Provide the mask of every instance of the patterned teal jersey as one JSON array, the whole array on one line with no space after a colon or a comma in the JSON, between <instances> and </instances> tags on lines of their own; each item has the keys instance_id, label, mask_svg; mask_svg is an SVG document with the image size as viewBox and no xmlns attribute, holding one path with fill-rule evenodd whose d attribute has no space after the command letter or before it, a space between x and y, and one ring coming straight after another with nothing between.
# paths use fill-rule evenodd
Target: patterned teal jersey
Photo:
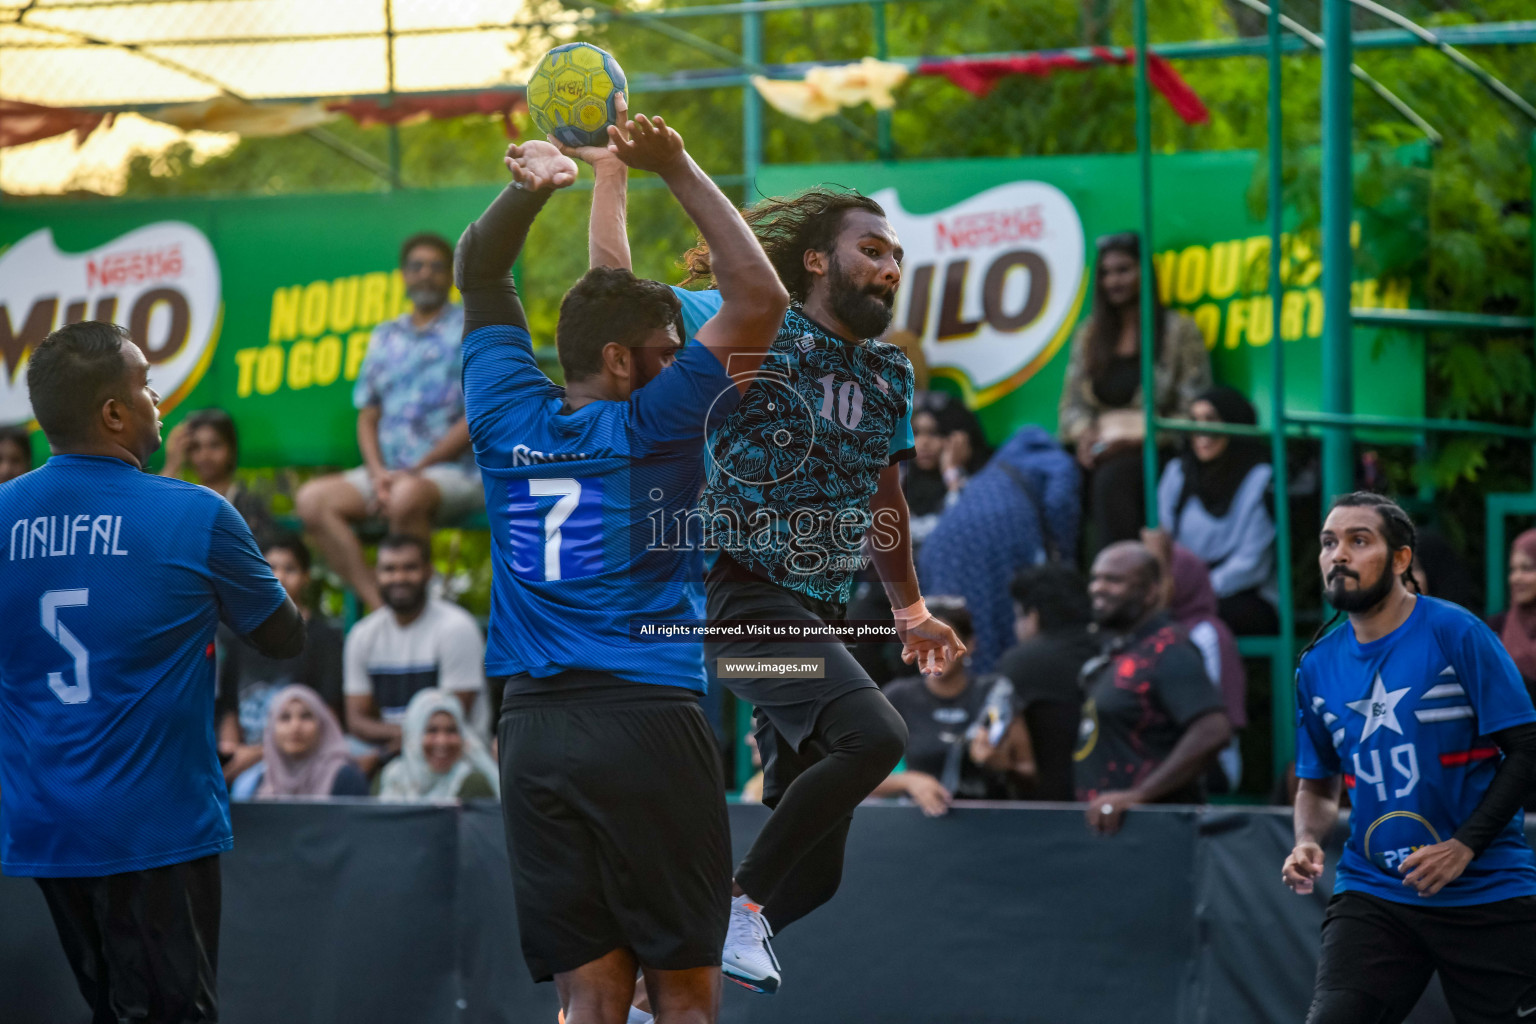
<instances>
[{"instance_id":1,"label":"patterned teal jersey","mask_svg":"<svg viewBox=\"0 0 1536 1024\"><path fill-rule=\"evenodd\" d=\"M739 406L710 437L708 477L700 508L712 542L753 573L819 600L847 602L855 573L865 564L863 540L890 549L899 538L894 514L887 510L872 515L871 506L882 470L912 454L911 409L915 376L901 348L875 340L848 344L793 308ZM690 338L721 305L718 293L675 290L683 304L685 326Z\"/></svg>"}]
</instances>

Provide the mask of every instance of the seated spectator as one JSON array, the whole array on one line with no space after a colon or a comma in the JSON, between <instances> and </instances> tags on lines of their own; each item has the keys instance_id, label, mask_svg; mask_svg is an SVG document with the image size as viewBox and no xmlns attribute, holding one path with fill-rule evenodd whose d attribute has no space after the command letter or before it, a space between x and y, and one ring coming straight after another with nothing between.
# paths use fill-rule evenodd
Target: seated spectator
<instances>
[{"instance_id":1,"label":"seated spectator","mask_svg":"<svg viewBox=\"0 0 1536 1024\"><path fill-rule=\"evenodd\" d=\"M1208 567L1218 604L1218 615L1234 632L1244 635L1273 635L1278 631L1277 594L1274 583L1276 530L1270 506L1273 475L1268 441L1214 434L1189 434L1184 453L1165 467L1158 489L1159 519L1174 541L1197 555ZM1237 390L1217 386L1200 394L1190 406L1190 418L1204 422L1253 425L1258 422L1255 409Z\"/></svg>"},{"instance_id":2,"label":"seated spectator","mask_svg":"<svg viewBox=\"0 0 1536 1024\"><path fill-rule=\"evenodd\" d=\"M27 473L33 468L30 436L25 427L18 426L0 427L0 485Z\"/></svg>"},{"instance_id":3,"label":"seated spectator","mask_svg":"<svg viewBox=\"0 0 1536 1024\"><path fill-rule=\"evenodd\" d=\"M1000 676L974 676L963 658L950 663L943 675L901 678L885 686L884 693L906 723L909 736L904 762L871 795L879 797L910 797L928 817L945 814L953 798L984 799L1004 796L1002 775L973 762L969 756L969 732L974 724L984 723L986 707L994 703L1006 710L1011 700L1011 686ZM945 596L926 599L930 614L949 625L969 647L973 636L970 618L962 602Z\"/></svg>"},{"instance_id":4,"label":"seated spectator","mask_svg":"<svg viewBox=\"0 0 1536 1024\"><path fill-rule=\"evenodd\" d=\"M958 501L946 511L918 554L916 566L925 591L962 597L974 621L976 634L970 657L975 672L991 672L997 659L1014 640L1014 615L1008 589L1015 574L1054 555L1067 558L1076 547L1079 507L1078 468L1042 428L1027 425L1015 433L970 481Z\"/></svg>"},{"instance_id":5,"label":"seated spectator","mask_svg":"<svg viewBox=\"0 0 1536 1024\"><path fill-rule=\"evenodd\" d=\"M1233 738L1217 757L1219 770L1206 775L1211 792L1228 793L1236 791L1241 779L1241 757L1237 730L1246 727L1246 673L1235 635L1217 613L1217 602L1210 575L1202 560L1181 545L1172 545L1170 577L1172 585L1168 605L1173 618L1184 630L1201 655L1209 679L1219 692L1228 718L1234 730Z\"/></svg>"},{"instance_id":6,"label":"seated spectator","mask_svg":"<svg viewBox=\"0 0 1536 1024\"><path fill-rule=\"evenodd\" d=\"M1194 398L1210 385L1209 357L1203 336L1191 318L1163 308L1156 282L1151 282L1154 310L1154 338L1141 338L1141 240L1134 231L1099 237L1092 310L1074 334L1059 410L1058 427L1061 440L1075 449L1078 462L1088 475L1087 510L1093 530L1091 551L1112 543L1136 538L1144 522L1143 445L1145 438L1145 399L1141 392L1141 355L1144 344L1152 344L1155 364L1155 410L1163 418L1186 415Z\"/></svg>"},{"instance_id":7,"label":"seated spectator","mask_svg":"<svg viewBox=\"0 0 1536 1024\"><path fill-rule=\"evenodd\" d=\"M231 782L262 759L271 701L277 692L296 683L318 694L339 722L345 717L342 689L342 634L323 616L315 613L311 600L310 554L300 538L287 533L267 540L262 551L277 578L308 623L304 652L294 658L276 659L265 656L221 626L218 638L219 664L216 703L219 748L227 781Z\"/></svg>"},{"instance_id":8,"label":"seated spectator","mask_svg":"<svg viewBox=\"0 0 1536 1024\"><path fill-rule=\"evenodd\" d=\"M427 594L432 569L426 540L410 535L390 535L379 543L377 565L380 590L386 606L362 618L345 638L343 683L348 731L389 757L401 749L402 724L410 701L419 691L437 688L455 695L465 715L481 715L488 723L488 701L479 698L486 688L483 670L484 641L475 618L458 605Z\"/></svg>"},{"instance_id":9,"label":"seated spectator","mask_svg":"<svg viewBox=\"0 0 1536 1024\"><path fill-rule=\"evenodd\" d=\"M1053 563L1023 570L1012 584L1018 643L998 659L997 670L1012 682L1014 715L1002 742L994 746L980 733L973 744L973 758L995 768L1009 768L1025 780L1018 796L1025 799L1066 802L1074 799L1073 755L1084 701L1079 676L1085 663L1099 653L1099 642L1091 631L1092 613L1085 583L1078 572L1065 564Z\"/></svg>"},{"instance_id":10,"label":"seated spectator","mask_svg":"<svg viewBox=\"0 0 1536 1024\"><path fill-rule=\"evenodd\" d=\"M170 433L165 443L166 457L160 476L181 477L184 469L190 466L195 482L225 497L246 522L260 545L275 532L270 510L260 496L241 487L235 476L238 465L238 433L233 419L223 409L209 408L190 412Z\"/></svg>"},{"instance_id":11,"label":"seated spectator","mask_svg":"<svg viewBox=\"0 0 1536 1024\"><path fill-rule=\"evenodd\" d=\"M447 240L430 233L408 238L400 252L401 267L412 311L375 327L354 388L353 401L359 413L356 433L364 464L342 474L323 476L307 482L296 495L297 510L326 562L371 610L380 607L379 584L366 561L351 526L375 514L387 520L389 532L427 538L434 521L454 521L483 508L484 494L470 445L461 387L463 309L448 302L453 251Z\"/></svg>"},{"instance_id":12,"label":"seated spectator","mask_svg":"<svg viewBox=\"0 0 1536 1024\"><path fill-rule=\"evenodd\" d=\"M411 699L404 717L402 755L387 765L380 778L379 797L385 801L404 802L458 799L499 798L499 770L481 741L466 725L462 704L455 695L436 689L419 690Z\"/></svg>"},{"instance_id":13,"label":"seated spectator","mask_svg":"<svg viewBox=\"0 0 1536 1024\"><path fill-rule=\"evenodd\" d=\"M317 693L303 685L291 685L277 692L270 703L269 719L262 736L263 756L261 762L242 775L231 792L236 799L254 798L258 800L370 795L367 779L349 757L348 746L337 718Z\"/></svg>"},{"instance_id":14,"label":"seated spectator","mask_svg":"<svg viewBox=\"0 0 1536 1024\"><path fill-rule=\"evenodd\" d=\"M1511 545L1508 564L1509 609L1491 618L1488 625L1499 635L1532 695L1536 699L1536 528L1519 534Z\"/></svg>"},{"instance_id":15,"label":"seated spectator","mask_svg":"<svg viewBox=\"0 0 1536 1024\"><path fill-rule=\"evenodd\" d=\"M904 471L902 486L910 514L909 532L914 550L918 550L936 525L942 512L957 500L969 476L970 441L963 430L947 430L939 415L930 408L919 407L912 416L914 455L910 461L902 464Z\"/></svg>"},{"instance_id":16,"label":"seated spectator","mask_svg":"<svg viewBox=\"0 0 1536 1024\"><path fill-rule=\"evenodd\" d=\"M1161 570L1156 557L1139 542L1121 542L1104 549L1094 561L1089 588L1094 618L1104 639L1103 653L1083 667L1086 696L1075 759L1077 799L1087 802L1086 817L1090 829L1105 836L1117 832L1128 808L1147 803L1200 803L1200 780L1214 757L1231 740L1232 728L1216 688L1212 685L1199 652L1169 615L1160 610Z\"/></svg>"}]
</instances>

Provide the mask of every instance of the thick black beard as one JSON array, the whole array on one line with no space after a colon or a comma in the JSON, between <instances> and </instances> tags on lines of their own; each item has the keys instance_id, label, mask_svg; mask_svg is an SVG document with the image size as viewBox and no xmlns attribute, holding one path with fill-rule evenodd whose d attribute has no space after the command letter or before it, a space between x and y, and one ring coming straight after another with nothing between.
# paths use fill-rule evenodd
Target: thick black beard
<instances>
[{"instance_id":1,"label":"thick black beard","mask_svg":"<svg viewBox=\"0 0 1536 1024\"><path fill-rule=\"evenodd\" d=\"M1128 603L1113 610L1110 617L1101 619L1095 614L1095 623L1102 628L1115 632L1122 632L1130 629L1136 625L1146 613L1147 609L1143 606L1134 606Z\"/></svg>"},{"instance_id":2,"label":"thick black beard","mask_svg":"<svg viewBox=\"0 0 1536 1024\"><path fill-rule=\"evenodd\" d=\"M830 295L830 309L839 322L853 332L857 341L881 336L889 326L893 317L894 295L884 298L870 293L850 280L834 257L831 264Z\"/></svg>"},{"instance_id":3,"label":"thick black beard","mask_svg":"<svg viewBox=\"0 0 1536 1024\"><path fill-rule=\"evenodd\" d=\"M418 590L410 590L408 598L397 598L402 592L403 588L396 587L384 588L381 594L385 604L394 612L401 615L409 615L420 611L426 603L427 593L425 588Z\"/></svg>"},{"instance_id":4,"label":"thick black beard","mask_svg":"<svg viewBox=\"0 0 1536 1024\"><path fill-rule=\"evenodd\" d=\"M1389 569L1383 569L1377 580L1368 587L1362 587L1350 592L1341 586L1336 589L1333 583L1329 583L1325 589L1326 599L1336 610L1348 614L1368 611L1383 602L1391 592L1395 581ZM1338 581L1342 583L1342 576Z\"/></svg>"}]
</instances>

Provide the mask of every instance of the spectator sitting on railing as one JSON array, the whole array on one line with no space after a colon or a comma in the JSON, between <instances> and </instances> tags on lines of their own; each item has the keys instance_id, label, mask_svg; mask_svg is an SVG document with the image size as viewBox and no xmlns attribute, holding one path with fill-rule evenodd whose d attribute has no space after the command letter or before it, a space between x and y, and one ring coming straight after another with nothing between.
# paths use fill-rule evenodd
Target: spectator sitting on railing
<instances>
[{"instance_id":1,"label":"spectator sitting on railing","mask_svg":"<svg viewBox=\"0 0 1536 1024\"><path fill-rule=\"evenodd\" d=\"M906 723L909 735L904 761L871 795L877 797L909 797L929 818L945 814L953 798L974 799L998 798L1005 795L1003 775L973 762L969 755L969 732L976 723L986 728L989 707L1006 712L1012 701L1011 685L1001 676L973 676L965 658L952 662L942 675L901 678L885 686L884 694ZM951 627L968 647L973 639L971 620L962 600L940 596L927 599L928 612Z\"/></svg>"},{"instance_id":2,"label":"spectator sitting on railing","mask_svg":"<svg viewBox=\"0 0 1536 1024\"><path fill-rule=\"evenodd\" d=\"M1109 546L1095 560L1089 587L1094 617L1105 637L1104 653L1083 667L1086 700L1075 757L1077 797L1087 802L1086 817L1090 829L1106 836L1119 830L1126 810L1144 802L1195 803L1202 801L1200 780L1214 756L1230 741L1233 729L1197 649L1160 606L1162 574L1157 558L1141 543L1124 542Z\"/></svg>"},{"instance_id":3,"label":"spectator sitting on railing","mask_svg":"<svg viewBox=\"0 0 1536 1024\"><path fill-rule=\"evenodd\" d=\"M0 485L23 475L32 469L32 452L30 436L25 427L20 426L0 427Z\"/></svg>"},{"instance_id":4,"label":"spectator sitting on railing","mask_svg":"<svg viewBox=\"0 0 1536 1024\"><path fill-rule=\"evenodd\" d=\"M1143 462L1145 399L1141 392L1141 242L1135 231L1099 237L1092 312L1075 333L1059 408L1058 430L1062 441L1075 448L1078 462L1089 475L1087 510L1094 529L1093 552L1113 542L1134 539L1145 520ZM1210 385L1209 358L1202 333L1190 318L1162 307L1155 281L1150 282L1154 306L1155 411L1164 418L1185 415L1193 398Z\"/></svg>"},{"instance_id":5,"label":"spectator sitting on railing","mask_svg":"<svg viewBox=\"0 0 1536 1024\"><path fill-rule=\"evenodd\" d=\"M334 796L369 796L367 778L349 756L347 742L334 714L318 694L305 685L291 685L280 690L273 696L262 742L263 760L240 776L230 792L234 799L324 798Z\"/></svg>"},{"instance_id":6,"label":"spectator sitting on railing","mask_svg":"<svg viewBox=\"0 0 1536 1024\"><path fill-rule=\"evenodd\" d=\"M390 756L401 749L402 724L410 700L420 691L437 687L454 695L466 715L474 715L477 725L488 718L487 700L477 699L485 690L483 637L473 615L456 604L427 595L432 570L427 542L412 535L390 535L379 543L377 565L381 594L387 605L356 622L345 641L343 682L348 733L377 746L381 755Z\"/></svg>"},{"instance_id":7,"label":"spectator sitting on railing","mask_svg":"<svg viewBox=\"0 0 1536 1024\"><path fill-rule=\"evenodd\" d=\"M1536 700L1536 528L1519 534L1511 545L1508 564L1509 609L1489 619L1489 625L1500 637L1532 695Z\"/></svg>"},{"instance_id":8,"label":"spectator sitting on railing","mask_svg":"<svg viewBox=\"0 0 1536 1024\"><path fill-rule=\"evenodd\" d=\"M484 497L479 474L473 462L461 388L463 309L449 302L453 248L436 234L418 234L404 242L399 260L413 310L375 327L353 393L362 466L309 481L296 494L297 509L327 565L351 587L370 610L381 606L379 586L351 526L373 514L387 519L389 532L427 538L434 521L454 521L483 508Z\"/></svg>"},{"instance_id":9,"label":"spectator sitting on railing","mask_svg":"<svg viewBox=\"0 0 1536 1024\"><path fill-rule=\"evenodd\" d=\"M1278 632L1277 595L1274 584L1276 531L1271 509L1272 471L1269 442L1258 439L1215 434L1188 434L1183 454L1165 468L1157 491L1160 522L1176 541L1206 563L1218 603L1218 616L1237 634L1270 636ZM1258 414L1246 398L1230 387L1214 387L1200 394L1190 406L1190 418L1201 422L1256 425Z\"/></svg>"},{"instance_id":10,"label":"spectator sitting on railing","mask_svg":"<svg viewBox=\"0 0 1536 1024\"><path fill-rule=\"evenodd\" d=\"M272 697L285 686L298 683L317 693L339 722L345 714L342 690L342 634L321 615L316 614L310 601L310 555L302 540L290 534L276 536L261 546L268 563L308 625L303 653L288 659L270 659L223 628L217 639L220 653L215 713L218 724L218 741L226 780L232 782L261 760Z\"/></svg>"},{"instance_id":11,"label":"spectator sitting on railing","mask_svg":"<svg viewBox=\"0 0 1536 1024\"><path fill-rule=\"evenodd\" d=\"M380 778L379 798L387 801L406 802L458 799L499 798L499 771L479 737L467 728L462 706L455 695L436 689L427 689L414 694L404 715L402 755L386 766Z\"/></svg>"},{"instance_id":12,"label":"spectator sitting on railing","mask_svg":"<svg viewBox=\"0 0 1536 1024\"><path fill-rule=\"evenodd\" d=\"M972 758L996 769L1009 769L1023 779L1020 798L1049 801L1074 800L1073 754L1084 702L1079 677L1084 664L1099 653L1100 643L1091 631L1092 613L1085 583L1077 571L1064 563L1050 563L1022 571L1012 584L1018 642L998 660L997 670L1011 681L1013 688L1013 717L1000 743L994 744L988 734L978 730L972 745Z\"/></svg>"},{"instance_id":13,"label":"spectator sitting on railing","mask_svg":"<svg viewBox=\"0 0 1536 1024\"><path fill-rule=\"evenodd\" d=\"M238 433L234 421L226 411L218 408L206 408L189 413L170 433L165 444L165 461L160 476L178 478L189 465L195 482L219 494L231 503L248 525L259 544L264 544L275 532L270 509L260 496L241 487L234 476L238 467Z\"/></svg>"}]
</instances>

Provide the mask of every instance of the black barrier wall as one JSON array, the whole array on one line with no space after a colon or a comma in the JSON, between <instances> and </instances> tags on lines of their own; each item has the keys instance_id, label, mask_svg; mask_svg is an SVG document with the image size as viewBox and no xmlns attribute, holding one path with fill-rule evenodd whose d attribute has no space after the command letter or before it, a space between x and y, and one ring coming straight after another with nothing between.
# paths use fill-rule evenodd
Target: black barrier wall
<instances>
[{"instance_id":1,"label":"black barrier wall","mask_svg":"<svg viewBox=\"0 0 1536 1024\"><path fill-rule=\"evenodd\" d=\"M786 980L779 995L761 998L727 983L721 1020L728 1023L909 1024L1174 1024L1299 1024L1307 1009L1328 879L1315 896L1297 897L1280 885L1279 868L1291 845L1288 812L1160 809L1132 811L1121 834L1105 840L1087 834L1079 808L965 805L934 821L905 806L861 807L850 841L844 887L832 903L774 939ZM220 977L224 1024L554 1024L557 1003L553 985L533 986L521 959L499 808L495 804L416 808L362 803L236 805L236 849L224 858L224 907ZM0 879L0 1020L7 1024L85 1024L88 1020L37 888L29 879ZM733 806L730 813L737 852L742 853L767 814L761 807ZM1450 1022L1434 988L1413 1023Z\"/></svg>"}]
</instances>

